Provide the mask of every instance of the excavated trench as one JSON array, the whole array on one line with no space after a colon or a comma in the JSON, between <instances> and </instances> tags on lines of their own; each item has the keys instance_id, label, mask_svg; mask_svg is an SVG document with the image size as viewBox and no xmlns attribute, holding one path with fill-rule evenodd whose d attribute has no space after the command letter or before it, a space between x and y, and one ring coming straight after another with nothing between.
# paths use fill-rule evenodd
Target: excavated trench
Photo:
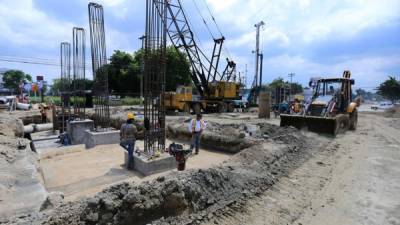
<instances>
[{"instance_id":1,"label":"excavated trench","mask_svg":"<svg viewBox=\"0 0 400 225\"><path fill-rule=\"evenodd\" d=\"M25 218L14 218L11 223L70 224L197 224L207 221L211 221L218 215L231 213L243 207L249 198L255 197L272 186L279 178L286 175L294 168L308 158L311 153L317 150L318 146L330 141L312 134L300 132L293 128L283 128L265 123L257 124L223 125L216 123L209 123L202 140L203 144L218 148L223 151L237 152L230 160L210 169L201 169L182 172L172 172L153 181L140 184L130 183L123 183L109 187L93 197L73 202L64 203L55 208L51 207L38 213ZM168 125L168 136L179 139L186 140L190 137L185 127L181 122L176 125Z\"/></svg>"}]
</instances>

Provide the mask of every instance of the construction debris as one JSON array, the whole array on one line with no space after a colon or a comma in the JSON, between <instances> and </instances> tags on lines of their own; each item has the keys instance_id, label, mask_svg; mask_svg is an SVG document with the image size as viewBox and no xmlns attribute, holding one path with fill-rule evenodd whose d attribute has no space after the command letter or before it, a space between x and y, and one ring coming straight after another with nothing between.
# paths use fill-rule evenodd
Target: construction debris
<instances>
[{"instance_id":1,"label":"construction debris","mask_svg":"<svg viewBox=\"0 0 400 225\"><path fill-rule=\"evenodd\" d=\"M128 224L134 222L138 224L177 224L177 220L181 224L190 224L194 221L201 221L209 219L208 215L218 214L229 206L235 205L239 206L245 203L247 199L255 196L271 186L279 177L287 173L292 166L302 159L306 158L309 152L312 151L314 142L293 128L281 128L268 124L258 124L259 129L253 134L259 142L251 147L245 149L220 166L203 170L193 170L182 173L173 172L154 181L137 185L133 183L124 183L110 187L92 198L85 199L81 201L65 204L55 209L36 214L31 217L17 220L12 222L40 221L44 224L76 224L81 223L92 224ZM229 125L210 124L210 137L218 133L222 129L229 130ZM245 125L237 125L244 130ZM231 132L232 137L238 133Z\"/></svg>"}]
</instances>

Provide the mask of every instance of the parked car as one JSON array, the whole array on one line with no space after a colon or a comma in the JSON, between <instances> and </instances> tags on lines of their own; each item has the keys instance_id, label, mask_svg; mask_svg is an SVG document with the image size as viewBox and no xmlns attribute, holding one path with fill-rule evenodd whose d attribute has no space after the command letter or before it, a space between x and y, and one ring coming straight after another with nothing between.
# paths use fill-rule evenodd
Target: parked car
<instances>
[{"instance_id":1,"label":"parked car","mask_svg":"<svg viewBox=\"0 0 400 225\"><path fill-rule=\"evenodd\" d=\"M377 105L373 105L372 104L371 109L375 110L382 109L389 109L393 107L394 105L392 103L388 102L382 102Z\"/></svg>"}]
</instances>

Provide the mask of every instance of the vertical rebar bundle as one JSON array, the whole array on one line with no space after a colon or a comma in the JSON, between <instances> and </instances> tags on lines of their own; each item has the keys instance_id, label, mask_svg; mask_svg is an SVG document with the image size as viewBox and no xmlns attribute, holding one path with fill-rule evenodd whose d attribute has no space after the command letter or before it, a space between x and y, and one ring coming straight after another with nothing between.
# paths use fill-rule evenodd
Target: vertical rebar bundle
<instances>
[{"instance_id":1,"label":"vertical rebar bundle","mask_svg":"<svg viewBox=\"0 0 400 225\"><path fill-rule=\"evenodd\" d=\"M104 16L103 7L96 3L89 3L88 7L89 19L90 33L91 49L92 63L94 86L93 88L95 113L94 120L96 127L108 128L110 125L109 100L108 81L108 75L106 66L107 62L106 51L105 32L104 25Z\"/></svg>"},{"instance_id":2,"label":"vertical rebar bundle","mask_svg":"<svg viewBox=\"0 0 400 225\"><path fill-rule=\"evenodd\" d=\"M62 42L60 45L60 55L61 75L61 92L69 92L70 90L71 79L70 75L71 69L71 47L70 43L66 42Z\"/></svg>"},{"instance_id":3,"label":"vertical rebar bundle","mask_svg":"<svg viewBox=\"0 0 400 225\"><path fill-rule=\"evenodd\" d=\"M144 123L145 127L144 138L144 150L147 154L151 155L158 151L163 151L165 148L165 108L164 104L165 84L166 62L166 26L163 22L166 18L166 8L167 0L146 0L146 27L144 49Z\"/></svg>"},{"instance_id":4,"label":"vertical rebar bundle","mask_svg":"<svg viewBox=\"0 0 400 225\"><path fill-rule=\"evenodd\" d=\"M86 64L85 57L85 30L82 28L73 27L73 80L72 84L73 88L72 94L73 96L74 114L76 118L81 119L85 119L85 106L86 102L85 93L85 62Z\"/></svg>"},{"instance_id":5,"label":"vertical rebar bundle","mask_svg":"<svg viewBox=\"0 0 400 225\"><path fill-rule=\"evenodd\" d=\"M61 95L61 114L57 115L59 129L61 133L66 131L67 121L69 121L71 117L70 103L71 73L71 44L63 41L60 45L60 54L61 76L61 91L60 89Z\"/></svg>"}]
</instances>

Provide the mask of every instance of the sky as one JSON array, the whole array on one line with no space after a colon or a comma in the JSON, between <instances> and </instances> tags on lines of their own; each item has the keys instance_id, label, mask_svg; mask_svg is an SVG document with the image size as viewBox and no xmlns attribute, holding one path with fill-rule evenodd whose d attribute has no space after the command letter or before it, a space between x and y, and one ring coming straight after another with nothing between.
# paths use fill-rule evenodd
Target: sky
<instances>
[{"instance_id":1,"label":"sky","mask_svg":"<svg viewBox=\"0 0 400 225\"><path fill-rule=\"evenodd\" d=\"M254 78L255 56L255 24L263 20L265 24L261 30L261 50L264 56L263 69L263 83L267 83L279 77L289 80L288 73L296 73L292 80L306 85L311 77L326 77L341 76L344 70L350 70L357 86L371 91L390 75L400 77L400 0L394 0L222 0L181 0L183 6L201 48L211 56L212 35L217 38L222 34L226 39L222 59L230 57L237 63L239 73L247 75L247 84L251 84ZM82 0L0 0L0 64L0 68L19 69L34 76L42 75L49 81L60 77L60 68L56 65L48 66L6 62L1 59L26 58L59 64L60 43L64 41L72 42L72 27L82 27L88 30L88 20L87 5L90 1ZM133 52L141 47L140 37L144 34L145 12L145 0L98 0L104 6L107 53L109 57L115 49ZM93 75L89 66L86 71L88 79ZM202 16L210 28L211 35L202 21ZM86 62L90 66L89 48ZM89 34L87 33L87 47L89 47ZM219 27L213 23L212 14ZM219 69L225 67L224 59Z\"/></svg>"}]
</instances>

